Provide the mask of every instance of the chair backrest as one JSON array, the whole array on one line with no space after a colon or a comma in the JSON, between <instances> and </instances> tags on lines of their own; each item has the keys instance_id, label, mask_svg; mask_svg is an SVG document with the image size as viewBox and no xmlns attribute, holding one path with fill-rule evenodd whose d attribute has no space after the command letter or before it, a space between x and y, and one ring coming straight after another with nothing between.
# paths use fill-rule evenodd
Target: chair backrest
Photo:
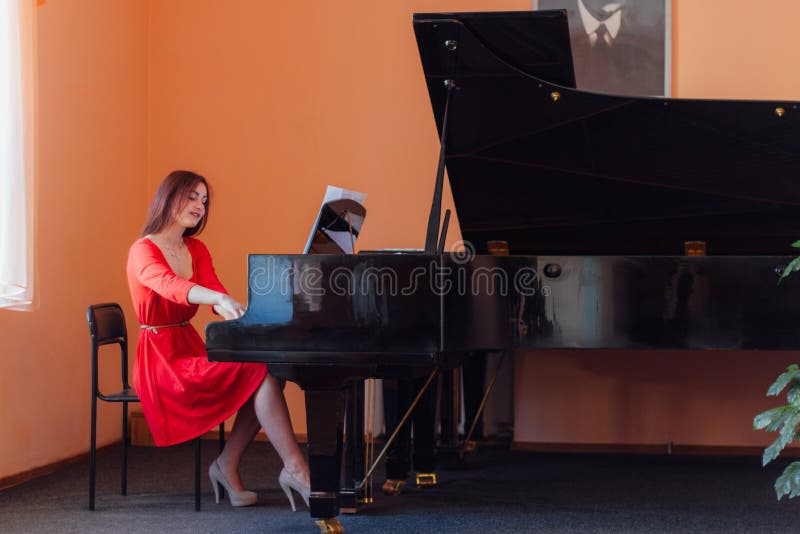
<instances>
[{"instance_id":1,"label":"chair backrest","mask_svg":"<svg viewBox=\"0 0 800 534\"><path fill-rule=\"evenodd\" d=\"M119 344L121 354L121 377L123 388L129 388L128 375L127 330L123 311L118 303L102 303L88 306L87 318L92 344L92 387L95 394L103 398L98 389L97 379L98 365L98 347L110 344Z\"/></svg>"},{"instance_id":2,"label":"chair backrest","mask_svg":"<svg viewBox=\"0 0 800 534\"><path fill-rule=\"evenodd\" d=\"M89 306L87 312L87 319L93 342L99 346L111 343L118 343L122 340L127 340L127 332L124 314L118 303L104 303Z\"/></svg>"}]
</instances>

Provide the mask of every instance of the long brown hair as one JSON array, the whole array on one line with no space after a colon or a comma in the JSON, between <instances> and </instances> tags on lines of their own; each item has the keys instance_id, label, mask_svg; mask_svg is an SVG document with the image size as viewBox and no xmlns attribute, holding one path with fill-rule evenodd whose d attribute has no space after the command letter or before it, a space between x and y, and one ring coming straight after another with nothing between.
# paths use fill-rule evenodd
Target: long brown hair
<instances>
[{"instance_id":1,"label":"long brown hair","mask_svg":"<svg viewBox=\"0 0 800 534\"><path fill-rule=\"evenodd\" d=\"M207 200L205 204L205 214L195 227L185 229L183 236L190 236L198 234L204 229L208 218L211 194L209 185L204 177L191 171L179 170L170 173L162 182L157 190L149 209L141 236L158 233L170 222L176 213L183 209L187 201L189 195L199 183L204 184L207 190Z\"/></svg>"}]
</instances>

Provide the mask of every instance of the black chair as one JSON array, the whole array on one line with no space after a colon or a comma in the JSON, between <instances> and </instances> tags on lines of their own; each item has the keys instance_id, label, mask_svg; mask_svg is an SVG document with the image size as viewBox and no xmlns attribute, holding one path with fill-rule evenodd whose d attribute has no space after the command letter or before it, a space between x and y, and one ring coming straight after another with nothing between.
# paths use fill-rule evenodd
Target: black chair
<instances>
[{"instance_id":1,"label":"black chair","mask_svg":"<svg viewBox=\"0 0 800 534\"><path fill-rule=\"evenodd\" d=\"M95 510L96 439L97 399L108 402L122 403L122 453L121 476L121 495L126 496L127 490L128 411L128 402L140 402L136 392L128 383L128 350L127 330L124 315L120 306L114 302L88 306L87 319L91 336L91 368L92 396L91 419L89 510ZM98 361L99 347L112 344L119 344L121 356L121 376L122 390L111 394L101 394L98 385ZM200 512L201 464L201 437L194 439L195 483L195 510ZM220 453L224 447L224 423L221 423L219 429L219 441Z\"/></svg>"}]
</instances>

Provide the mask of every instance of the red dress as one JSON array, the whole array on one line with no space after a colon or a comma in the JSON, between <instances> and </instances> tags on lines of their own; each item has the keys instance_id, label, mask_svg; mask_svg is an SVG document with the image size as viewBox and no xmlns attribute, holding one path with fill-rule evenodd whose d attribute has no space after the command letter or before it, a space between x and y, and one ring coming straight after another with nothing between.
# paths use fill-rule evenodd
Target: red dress
<instances>
[{"instance_id":1,"label":"red dress","mask_svg":"<svg viewBox=\"0 0 800 534\"><path fill-rule=\"evenodd\" d=\"M159 328L157 332L141 329L133 373L133 382L141 402L144 414L156 445L167 446L198 437L219 424L238 411L263 381L267 371L266 364L209 362L203 341L192 325ZM187 303L188 291L195 285L227 293L215 273L210 255L205 245L196 238L183 237L192 258L192 277L188 280L177 277L158 246L146 238L139 239L130 248L127 267L127 276L133 303L140 325L156 326L181 323L190 319L197 313L198 305Z\"/></svg>"}]
</instances>

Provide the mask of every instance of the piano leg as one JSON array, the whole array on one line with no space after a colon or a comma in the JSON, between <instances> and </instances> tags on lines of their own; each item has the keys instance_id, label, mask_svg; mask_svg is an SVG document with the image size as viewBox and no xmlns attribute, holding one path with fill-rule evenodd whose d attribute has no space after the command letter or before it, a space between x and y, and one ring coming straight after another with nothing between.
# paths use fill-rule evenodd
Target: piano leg
<instances>
[{"instance_id":1,"label":"piano leg","mask_svg":"<svg viewBox=\"0 0 800 534\"><path fill-rule=\"evenodd\" d=\"M455 451L458 449L459 435L458 431L460 414L460 368L456 367L450 370L442 372L441 407L442 420L441 421L441 429L440 448L445 451Z\"/></svg>"},{"instance_id":2,"label":"piano leg","mask_svg":"<svg viewBox=\"0 0 800 534\"><path fill-rule=\"evenodd\" d=\"M413 432L414 436L412 461L416 475L416 482L418 487L428 487L437 485L435 448L436 412L436 387L429 387L419 401L413 423ZM419 391L424 385L424 378L417 378L412 381L414 391Z\"/></svg>"},{"instance_id":3,"label":"piano leg","mask_svg":"<svg viewBox=\"0 0 800 534\"><path fill-rule=\"evenodd\" d=\"M311 516L317 518L335 518L339 512L338 494L340 486L343 426L345 407L346 391L340 387L335 389L305 389L306 412L315 416L307 421L308 431L308 452L311 477L311 490L309 504Z\"/></svg>"},{"instance_id":4,"label":"piano leg","mask_svg":"<svg viewBox=\"0 0 800 534\"><path fill-rule=\"evenodd\" d=\"M420 395L410 420L397 431L396 438L389 448L386 457L386 480L381 488L384 494L395 496L401 493L412 465L416 473L417 487L436 485L435 462L435 436L436 388L428 383L433 377L417 376L414 372L408 376L394 380L384 379L384 410L387 429L396 429L403 414L408 410L416 396ZM411 433L413 429L414 438L412 447Z\"/></svg>"},{"instance_id":5,"label":"piano leg","mask_svg":"<svg viewBox=\"0 0 800 534\"><path fill-rule=\"evenodd\" d=\"M471 453L477 450L477 442L483 435L482 412L491 389L484 386L486 380L488 352L479 352L467 353L461 367L461 376L463 388L463 396L465 419L465 428L466 432L458 451L458 459L462 462L466 453Z\"/></svg>"},{"instance_id":6,"label":"piano leg","mask_svg":"<svg viewBox=\"0 0 800 534\"><path fill-rule=\"evenodd\" d=\"M272 363L269 370L275 377L295 382L304 390L307 418L307 444L309 461L311 490L309 500L309 510L311 517L320 519L316 522L323 533L341 533L343 529L336 516L340 513L339 492L341 485L342 444L347 388L348 384L375 374L375 366L367 365L345 366L315 365L294 365L282 363Z\"/></svg>"},{"instance_id":7,"label":"piano leg","mask_svg":"<svg viewBox=\"0 0 800 534\"><path fill-rule=\"evenodd\" d=\"M408 421L400 430L387 452L385 465L386 473L386 479L382 486L382 490L384 494L395 496L400 495L405 484L410 468L410 453L411 421ZM383 379L384 415L387 430L394 430L411 403L410 380L405 378L399 379Z\"/></svg>"},{"instance_id":8,"label":"piano leg","mask_svg":"<svg viewBox=\"0 0 800 534\"><path fill-rule=\"evenodd\" d=\"M357 487L365 477L364 424L364 380L357 380L347 387L347 400L345 428L346 439L344 447L345 454L344 479L340 495L340 508L343 513L357 513L360 504L364 498L364 489Z\"/></svg>"}]
</instances>

